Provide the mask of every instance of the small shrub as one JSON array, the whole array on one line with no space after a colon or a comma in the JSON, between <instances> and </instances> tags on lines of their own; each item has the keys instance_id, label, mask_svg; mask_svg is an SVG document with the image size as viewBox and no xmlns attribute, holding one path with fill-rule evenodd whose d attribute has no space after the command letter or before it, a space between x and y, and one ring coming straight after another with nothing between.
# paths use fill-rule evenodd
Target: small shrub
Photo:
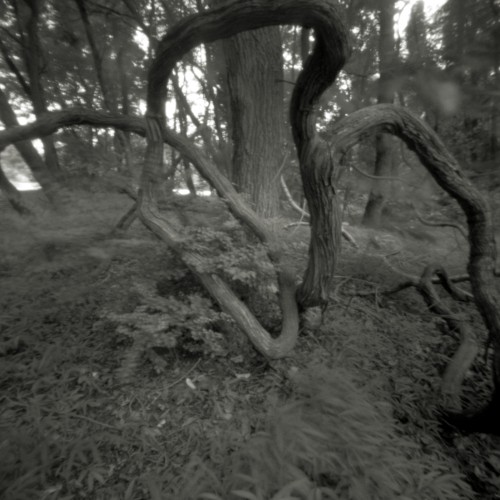
<instances>
[{"instance_id":1,"label":"small shrub","mask_svg":"<svg viewBox=\"0 0 500 500\"><path fill-rule=\"evenodd\" d=\"M127 352L122 362L118 375L119 380L123 383L129 383L133 377L143 355L148 353L158 372L164 368L159 357L150 352L154 349L177 349L189 353L207 353L215 355L220 355L225 353L222 334L214 329L214 325L221 321L227 321L224 314L215 310L210 300L195 293L179 298L171 296L165 298L157 296L154 284L136 283L136 287L142 299L142 303L136 307L133 312L121 314L107 313L106 318L118 324L116 331L132 339L133 343Z\"/></svg>"},{"instance_id":2,"label":"small shrub","mask_svg":"<svg viewBox=\"0 0 500 500\"><path fill-rule=\"evenodd\" d=\"M184 352L217 355L225 354L226 350L221 328L237 329L230 318L215 307L211 299L206 297L203 289L189 270L179 263L156 283L136 283L135 287L140 297L140 304L130 313L119 314L107 312L104 316L118 324L117 332L125 335L133 341L122 362L118 375L122 383L129 383L145 353L158 371L162 371L164 363L155 353L158 349L176 349ZM235 292L252 310L265 325L273 327L279 317L276 296L275 274L262 245L242 245L242 236L206 228L191 228L183 245L195 259L186 261L200 273L217 273L229 282Z\"/></svg>"}]
</instances>

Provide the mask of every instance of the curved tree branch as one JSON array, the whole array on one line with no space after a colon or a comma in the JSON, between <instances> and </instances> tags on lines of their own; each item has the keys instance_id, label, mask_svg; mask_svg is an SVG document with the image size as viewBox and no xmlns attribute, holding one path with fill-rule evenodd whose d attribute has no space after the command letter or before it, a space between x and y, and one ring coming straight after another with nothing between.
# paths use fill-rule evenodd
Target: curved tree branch
<instances>
[{"instance_id":1,"label":"curved tree branch","mask_svg":"<svg viewBox=\"0 0 500 500\"><path fill-rule=\"evenodd\" d=\"M430 310L443 318L451 332L459 333L460 339L460 345L450 361L443 376L441 390L445 399L445 405L454 411L461 411L461 389L462 383L479 350L477 338L473 330L465 319L455 314L444 304L433 285L432 280L434 275L438 278L445 289L452 297L458 300L466 300L463 292L452 284L448 275L443 267L438 265L430 265L425 268L417 287Z\"/></svg>"},{"instance_id":2,"label":"curved tree branch","mask_svg":"<svg viewBox=\"0 0 500 500\"><path fill-rule=\"evenodd\" d=\"M469 233L468 237L470 248L468 271L476 305L489 332L491 341L494 347L493 368L495 387L493 399L488 408L481 412L481 417L478 421L483 425L485 420L489 419L492 412L497 421L497 430L499 425L498 410L500 406L500 301L495 289L494 279L496 258L496 249L490 208L478 190L464 175L457 161L448 151L437 135L427 124L404 109L388 104L379 104L355 112L336 123L333 132L332 143L336 156L342 156L368 132L378 128L398 136L417 154L420 160L439 185L457 201L466 215Z\"/></svg>"},{"instance_id":3,"label":"curved tree branch","mask_svg":"<svg viewBox=\"0 0 500 500\"><path fill-rule=\"evenodd\" d=\"M297 293L298 302L303 307L325 303L336 263L341 227L333 183L333 160L326 144L317 134L315 107L321 94L333 83L349 52L347 26L341 21L339 5L329 0L247 0L243 2L234 0L216 8L199 13L184 19L174 26L160 42L157 55L149 70L147 102L147 145L143 171L139 206L141 217L147 226L171 245L180 251L174 228L158 213L155 188L163 157L163 132L165 128L165 107L167 84L175 65L183 55L198 45L234 35L247 30L282 24L299 24L315 30L316 43L294 88L290 112L293 136L298 153L304 190L311 212L311 238L308 267L301 287ZM279 345L290 347L294 346L288 339L295 339L298 333L298 309L296 300L290 300L295 290L291 274L281 263L280 243L262 221L240 201L227 179L218 176L219 186L212 183L231 208L241 216L267 246L269 255L277 270L283 313L283 330L279 339L273 339L260 326L252 315L250 319L237 299L216 276L204 275L199 277L224 310L229 311L253 342L256 348L267 355L275 351L280 355L287 354L283 350L277 351ZM196 162L202 169L208 163L205 157Z\"/></svg>"},{"instance_id":4,"label":"curved tree branch","mask_svg":"<svg viewBox=\"0 0 500 500\"><path fill-rule=\"evenodd\" d=\"M295 86L291 104L291 119L293 135L299 156L303 185L311 213L312 234L308 268L297 296L303 306L321 303L326 300L335 265L341 230L335 191L332 182L334 163L368 131L378 127L401 138L419 157L421 161L441 187L456 199L466 214L469 231L470 254L468 268L475 301L489 332L494 348L495 391L492 402L479 416L497 428L500 408L500 315L499 300L494 290L493 275L496 253L490 210L478 191L466 178L457 163L434 132L423 122L405 110L391 105L377 105L354 113L336 123L331 147L318 137L315 128L315 106L320 95L334 80L348 53L347 30L341 22L337 5L329 0L246 0L242 2L234 0L221 7L186 19L174 27L161 42L158 55L150 70L148 86L148 110L146 122L139 118L125 118L116 115L79 113L72 115L73 124L84 124L94 120L93 125L121 127L147 135L148 143L139 199L141 216L146 225L184 256L181 237L156 208L155 186L161 167L163 140L176 148L193 163L224 199L233 213L248 224L268 246L270 255L277 266L283 308L290 307L291 315L284 318L282 336L274 340L255 321L243 304L234 301L234 296L216 275L202 275L202 280L222 306L235 317L234 305L237 309L237 322L250 336L256 347L265 354L279 356L294 343L298 327L296 302L293 297L293 278L281 267L279 245L266 225L243 203L229 181L221 175L201 151L188 141L165 128L163 114L167 80L173 67L180 57L197 44L232 35L244 30L276 24L294 23L315 29L316 44ZM53 119L43 116L37 123L27 126L30 131L55 129ZM18 140L20 126L0 133L0 142ZM69 122L70 113L58 117L63 121Z\"/></svg>"},{"instance_id":5,"label":"curved tree branch","mask_svg":"<svg viewBox=\"0 0 500 500\"><path fill-rule=\"evenodd\" d=\"M295 275L285 269L280 262L280 246L267 226L245 202L227 178L213 165L200 148L194 145L186 138L164 127L162 132L164 141L176 149L197 168L200 173L222 197L235 217L249 226L268 247L268 253L277 266L281 305L284 311L283 332L287 333L274 340L258 322L243 302L239 300L225 283L218 276L199 272L200 264L199 257L183 249L181 233L167 221L154 206L150 207L148 217L143 219L149 228L178 253L216 299L224 310L229 312L237 324L245 331L256 348L264 355L270 358L282 357L294 347L298 335L299 325L298 307L295 298ZM32 138L49 135L63 127L75 125L90 125L96 127L111 127L145 136L148 132L148 123L144 118L80 109L66 109L68 110L46 113L31 124L10 128L0 132L0 148L5 145ZM144 194L139 192L139 202Z\"/></svg>"},{"instance_id":6,"label":"curved tree branch","mask_svg":"<svg viewBox=\"0 0 500 500\"><path fill-rule=\"evenodd\" d=\"M298 153L305 195L311 212L311 234L309 266L298 294L299 303L303 306L317 305L325 302L333 275L339 246L340 228L335 191L332 184L333 162L326 144L318 137L315 126L316 118L315 107L321 94L333 83L349 53L347 28L341 19L341 10L337 3L329 0L254 0L234 1L186 18L173 27L161 41L158 48L158 54L149 71L147 105L147 118L161 129L164 125L164 104L166 97L166 85L175 65L183 55L198 45L234 35L242 31L282 24L298 24L315 30L316 43L294 88L290 112L293 136ZM161 142L152 134L148 134L148 144L143 172L144 218L146 223L148 207L154 204L154 196L149 196L161 166L162 150Z\"/></svg>"}]
</instances>

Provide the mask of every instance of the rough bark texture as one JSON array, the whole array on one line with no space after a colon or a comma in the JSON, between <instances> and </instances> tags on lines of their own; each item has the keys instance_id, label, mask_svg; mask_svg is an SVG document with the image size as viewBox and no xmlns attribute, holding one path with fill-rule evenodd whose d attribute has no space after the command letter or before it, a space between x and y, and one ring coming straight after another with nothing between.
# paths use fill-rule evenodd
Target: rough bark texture
<instances>
[{"instance_id":1,"label":"rough bark texture","mask_svg":"<svg viewBox=\"0 0 500 500\"><path fill-rule=\"evenodd\" d=\"M278 171L283 155L282 149L284 132L283 87L283 58L279 27L271 27L242 33L224 41L223 46L226 65L226 74L231 110L231 130L233 142L233 180L239 191L249 195L257 213L265 218L276 217L279 211L279 194Z\"/></svg>"},{"instance_id":2,"label":"rough bark texture","mask_svg":"<svg viewBox=\"0 0 500 500\"><path fill-rule=\"evenodd\" d=\"M395 0L379 0L379 69L380 77L378 85L378 103L394 103L394 74L396 59L394 29ZM389 184L387 180L377 179L373 182L363 217L362 223L367 226L375 227L380 225L384 206L388 195ZM376 136L376 153L374 175L381 177L387 177L392 174L394 139L390 134L381 133Z\"/></svg>"}]
</instances>

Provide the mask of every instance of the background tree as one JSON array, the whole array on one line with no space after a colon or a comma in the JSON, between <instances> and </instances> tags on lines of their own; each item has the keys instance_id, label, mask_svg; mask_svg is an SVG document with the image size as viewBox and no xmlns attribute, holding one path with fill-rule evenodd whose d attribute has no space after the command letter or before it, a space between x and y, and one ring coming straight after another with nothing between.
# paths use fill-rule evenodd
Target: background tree
<instances>
[{"instance_id":1,"label":"background tree","mask_svg":"<svg viewBox=\"0 0 500 500\"><path fill-rule=\"evenodd\" d=\"M498 94L500 58L499 45L500 19L498 1L482 2L471 0L461 2L450 0L445 3L438 16L437 25L442 36L441 55L448 81L454 86L456 95L452 116L443 109L441 131L450 146L466 163L468 168L479 180L488 179L486 184L497 185L499 180L495 174L499 137L498 116L500 103ZM443 100L444 105L449 101Z\"/></svg>"},{"instance_id":2,"label":"background tree","mask_svg":"<svg viewBox=\"0 0 500 500\"><path fill-rule=\"evenodd\" d=\"M377 103L393 103L395 98L395 81L397 65L397 55L395 45L394 25L395 9L395 0L380 0L378 4L379 38L378 49L379 75ZM388 194L388 183L387 179L373 181L369 197L362 220L363 224L369 226L380 226L382 213ZM394 138L390 135L382 133L377 135L375 148L376 152L374 175L380 177L389 177L394 174Z\"/></svg>"}]
</instances>

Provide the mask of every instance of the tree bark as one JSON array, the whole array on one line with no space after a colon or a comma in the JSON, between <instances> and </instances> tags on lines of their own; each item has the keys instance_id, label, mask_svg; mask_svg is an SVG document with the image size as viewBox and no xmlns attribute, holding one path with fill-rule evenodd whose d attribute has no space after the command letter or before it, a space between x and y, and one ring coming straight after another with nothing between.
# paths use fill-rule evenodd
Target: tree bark
<instances>
[{"instance_id":1,"label":"tree bark","mask_svg":"<svg viewBox=\"0 0 500 500\"><path fill-rule=\"evenodd\" d=\"M241 33L222 42L226 64L226 75L229 94L231 113L230 121L233 144L233 181L239 191L249 195L257 213L265 218L277 217L279 210L279 168L283 155L284 119L283 98L283 59L279 27L271 27Z\"/></svg>"},{"instance_id":2,"label":"tree bark","mask_svg":"<svg viewBox=\"0 0 500 500\"><path fill-rule=\"evenodd\" d=\"M379 0L379 69L380 77L378 87L378 103L393 103L395 95L394 88L394 75L396 59L394 31L395 0ZM381 226L382 214L387 199L389 184L386 180L380 179L373 182L361 224L371 227ZM394 139L390 134L381 133L376 136L376 152L374 176L387 177L392 174L394 147Z\"/></svg>"}]
</instances>

